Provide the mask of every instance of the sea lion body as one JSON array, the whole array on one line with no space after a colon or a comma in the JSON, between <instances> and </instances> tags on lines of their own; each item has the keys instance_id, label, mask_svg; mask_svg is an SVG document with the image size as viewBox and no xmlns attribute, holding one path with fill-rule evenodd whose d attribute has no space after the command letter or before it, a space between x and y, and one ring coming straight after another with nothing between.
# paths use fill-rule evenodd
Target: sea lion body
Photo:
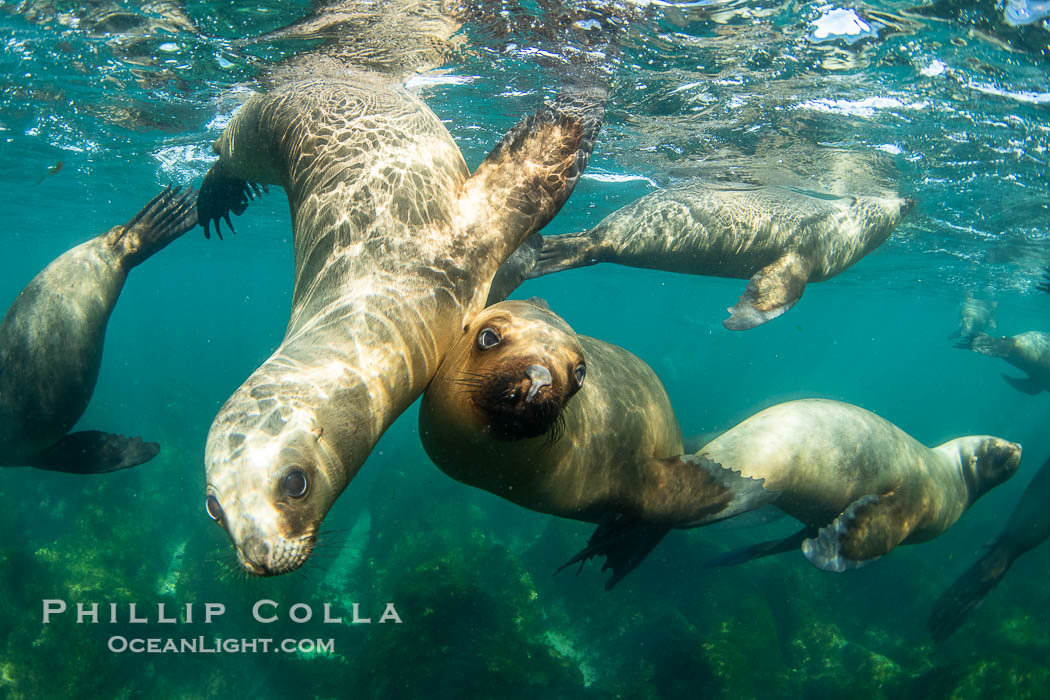
<instances>
[{"instance_id":1,"label":"sea lion body","mask_svg":"<svg viewBox=\"0 0 1050 700\"><path fill-rule=\"evenodd\" d=\"M935 448L926 447L888 421L857 406L825 399L806 399L779 404L759 412L705 445L697 456L747 477L763 480L764 489L780 493L772 503L819 533L802 541L803 552L813 564L826 570L839 571L859 566L889 552L896 545L927 541L948 530L978 497L1013 474L1020 459L1020 445L987 435L957 438Z\"/></svg>"},{"instance_id":2,"label":"sea lion body","mask_svg":"<svg viewBox=\"0 0 1050 700\"><path fill-rule=\"evenodd\" d=\"M169 188L155 198L133 219L65 252L37 274L17 296L0 324L0 466L34 466L44 469L82 473L102 472L134 466L154 457L159 450L158 444L96 431L69 432L85 411L93 393L100 368L107 323L131 269L196 225L192 189L181 194Z\"/></svg>"},{"instance_id":3,"label":"sea lion body","mask_svg":"<svg viewBox=\"0 0 1050 700\"><path fill-rule=\"evenodd\" d=\"M930 630L937 641L945 640L954 632L967 616L1002 579L1017 558L1046 541L1050 536L1050 459L1048 459L1032 479L1009 518L1006 525L984 555L953 584L938 600L929 621Z\"/></svg>"},{"instance_id":4,"label":"sea lion body","mask_svg":"<svg viewBox=\"0 0 1050 700\"><path fill-rule=\"evenodd\" d=\"M672 527L700 525L757 507L766 495L759 482L726 472L710 472L683 461L681 432L662 382L643 361L620 347L586 336L579 336L540 300L512 301L491 305L473 319L445 359L423 397L419 417L421 441L437 467L459 481L483 489L534 511L600 524L599 531L617 541L603 551L614 574L606 586L616 585ZM486 348L486 332L499 340Z\"/></svg>"},{"instance_id":5,"label":"sea lion body","mask_svg":"<svg viewBox=\"0 0 1050 700\"><path fill-rule=\"evenodd\" d=\"M995 313L998 302L978 299L969 292L960 305L958 326L949 338L960 338L968 339L979 333L995 329L997 325Z\"/></svg>"},{"instance_id":6,"label":"sea lion body","mask_svg":"<svg viewBox=\"0 0 1050 700\"><path fill-rule=\"evenodd\" d=\"M694 180L646 195L603 219L597 226L583 233L545 237L542 251L530 277L603 262L690 274L751 279L747 289L723 325L734 330L752 328L780 315L796 303L808 281L823 281L845 270L884 242L913 202L898 197L821 197L778 186L725 186Z\"/></svg>"},{"instance_id":7,"label":"sea lion body","mask_svg":"<svg viewBox=\"0 0 1050 700\"><path fill-rule=\"evenodd\" d=\"M527 237L545 224L566 199L587 160L600 119L600 108L589 102L561 101L517 125L471 176L459 150L441 121L419 100L402 89L361 77L308 79L251 99L236 115L214 146L220 157L201 186L200 217L204 223L242 211L250 194L246 181L279 184L287 190L294 233L295 275L291 314L284 339L273 355L226 401L212 425L206 446L207 512L227 529L245 570L258 575L281 574L299 567L312 550L318 525L389 424L422 393L466 320L481 308L498 265Z\"/></svg>"},{"instance_id":8,"label":"sea lion body","mask_svg":"<svg viewBox=\"0 0 1050 700\"><path fill-rule=\"evenodd\" d=\"M1025 379L1002 374L1004 380L1017 390L1029 394L1037 394L1044 391L1050 391L1050 333L1030 331L1013 336L995 337L981 332L959 343L955 347L967 349L990 356L1004 358L1009 364L1029 374Z\"/></svg>"}]
</instances>

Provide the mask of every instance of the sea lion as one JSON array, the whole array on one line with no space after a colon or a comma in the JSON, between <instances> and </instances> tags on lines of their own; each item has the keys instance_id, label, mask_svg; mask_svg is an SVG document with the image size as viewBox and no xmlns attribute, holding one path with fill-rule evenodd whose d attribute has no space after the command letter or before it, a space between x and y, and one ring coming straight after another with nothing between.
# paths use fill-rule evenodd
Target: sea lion
<instances>
[{"instance_id":1,"label":"sea lion","mask_svg":"<svg viewBox=\"0 0 1050 700\"><path fill-rule=\"evenodd\" d=\"M438 116L404 89L361 75L343 75L299 81L250 99L236 114L213 147L221 156L205 178L199 198L199 217L205 226L245 209L251 194L250 182L280 184L288 194L294 233L294 287L290 319L281 345L226 401L211 426L206 445L206 510L229 534L242 567L253 575L277 575L296 569L310 556L322 518L356 473L387 426L421 394L468 320L482 308L498 266L530 235L549 222L568 197L587 162L601 119L601 104L593 98L562 96L513 128L471 176L458 148Z\"/></svg>"},{"instance_id":2,"label":"sea lion","mask_svg":"<svg viewBox=\"0 0 1050 700\"><path fill-rule=\"evenodd\" d=\"M27 466L72 473L98 473L127 468L146 462L159 452L158 444L98 431L68 432L83 414L94 391L100 367L107 323L130 271L197 224L193 189L168 188L155 197L133 219L63 253L34 277L19 294L0 323L0 466Z\"/></svg>"},{"instance_id":3,"label":"sea lion","mask_svg":"<svg viewBox=\"0 0 1050 700\"><path fill-rule=\"evenodd\" d=\"M704 446L697 456L747 477L764 479L764 489L781 492L772 503L808 526L791 537L729 553L714 563L737 563L799 546L811 564L829 572L858 568L886 554L898 545L918 543L933 539L951 527L979 497L1014 474L1020 461L1021 446L992 436L966 436L929 449L886 420L859 407L826 399L806 399L777 404L752 416Z\"/></svg>"},{"instance_id":4,"label":"sea lion","mask_svg":"<svg viewBox=\"0 0 1050 700\"><path fill-rule=\"evenodd\" d=\"M1002 374L1003 379L1017 390L1027 394L1035 394L1050 390L1050 333L1030 331L1009 337L994 337L980 332L970 338L961 341L953 347L967 349L990 356L1003 358L1010 364L1027 373L1028 377L1020 378Z\"/></svg>"},{"instance_id":5,"label":"sea lion","mask_svg":"<svg viewBox=\"0 0 1050 700\"><path fill-rule=\"evenodd\" d=\"M1050 475L1050 459L1048 459L1032 479L1009 518L1006 526L981 559L968 570L939 598L928 623L935 641L944 641L956 630L966 617L1002 579L1017 558L1044 542L1050 535Z\"/></svg>"},{"instance_id":6,"label":"sea lion","mask_svg":"<svg viewBox=\"0 0 1050 700\"><path fill-rule=\"evenodd\" d=\"M948 339L960 338L969 339L978 333L997 328L997 322L995 318L995 312L998 302L979 299L974 298L972 292L968 292L960 306L958 325L954 332L950 335Z\"/></svg>"},{"instance_id":7,"label":"sea lion","mask_svg":"<svg viewBox=\"0 0 1050 700\"><path fill-rule=\"evenodd\" d=\"M756 480L744 479L729 470L697 468L683 452L681 431L662 383L646 363L620 347L586 336L579 336L541 300L514 301L489 306L471 321L447 355L422 399L419 416L420 437L427 454L441 470L459 481L483 489L531 510L601 524L602 532L630 534L606 548L607 566L614 571L605 588L611 588L642 560L672 527L693 527L755 508L770 497Z\"/></svg>"},{"instance_id":8,"label":"sea lion","mask_svg":"<svg viewBox=\"0 0 1050 700\"><path fill-rule=\"evenodd\" d=\"M722 325L735 331L758 326L784 313L799 300L808 281L824 281L846 269L880 245L914 204L910 199L891 197L818 195L779 186L726 185L692 180L645 196L607 216L596 226L586 232L545 237L539 258L528 278L603 262L682 273L749 279L749 285Z\"/></svg>"}]
</instances>

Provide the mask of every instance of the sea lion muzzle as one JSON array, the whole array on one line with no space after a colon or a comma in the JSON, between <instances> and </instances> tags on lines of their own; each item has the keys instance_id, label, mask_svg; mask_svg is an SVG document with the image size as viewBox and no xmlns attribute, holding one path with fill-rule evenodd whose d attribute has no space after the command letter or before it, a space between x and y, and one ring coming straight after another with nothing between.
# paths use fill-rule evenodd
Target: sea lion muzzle
<instances>
[{"instance_id":1,"label":"sea lion muzzle","mask_svg":"<svg viewBox=\"0 0 1050 700\"><path fill-rule=\"evenodd\" d=\"M553 381L552 375L548 369L540 365L530 365L525 372L531 383L526 396L526 401L531 402L535 399L540 390L551 385Z\"/></svg>"}]
</instances>

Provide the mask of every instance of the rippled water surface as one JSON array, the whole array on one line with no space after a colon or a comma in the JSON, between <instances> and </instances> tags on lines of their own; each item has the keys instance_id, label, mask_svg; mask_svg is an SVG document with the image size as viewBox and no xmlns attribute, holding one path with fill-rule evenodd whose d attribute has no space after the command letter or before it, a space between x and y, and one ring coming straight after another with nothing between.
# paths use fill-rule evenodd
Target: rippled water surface
<instances>
[{"instance_id":1,"label":"rippled water surface","mask_svg":"<svg viewBox=\"0 0 1050 700\"><path fill-rule=\"evenodd\" d=\"M551 576L585 541L592 527L528 512L444 477L419 448L415 407L393 425L329 516L320 551L305 569L276 579L244 580L231 573L232 547L204 513L204 437L221 403L280 343L291 300L291 228L285 195L276 187L234 222L238 235L206 241L197 228L133 272L110 322L99 384L81 425L159 441L161 456L135 469L90 478L11 467L0 495L0 697L328 697L439 698L1046 697L1050 643L1042 618L1050 600L1048 547L1027 554L948 642L934 644L924 624L937 597L984 552L1050 450L1047 396L1016 392L998 374L1020 374L1001 360L954 349L950 340L965 295L997 302L998 334L1050 329L1050 296L1036 290L1050 257L1047 163L1050 134L1050 36L1041 2L824 3L724 2L470 2L60 2L0 3L0 206L5 214L0 296L9 299L60 252L128 219L167 182L198 185L213 160L210 145L248 95L317 69L378 72L422 97L449 129L473 169L514 123L567 85L601 86L609 93L605 122L585 177L544 234L579 232L644 194L694 178L785 186L827 197L895 193L918 203L886 243L835 279L809 286L797 307L761 328L731 333L720 322L747 282L601 265L525 282L515 297L543 296L577 331L616 343L645 359L664 380L686 434L725 430L761 408L789 399L818 396L852 402L882 415L930 446L962 434L995 434L1024 444L1021 469L937 541L898 549L866 568L843 574L821 573L796 551L727 570L705 570L702 563L726 549L792 533L790 518L675 532L621 585L606 594L599 565ZM112 637L195 638L333 639L330 653L153 654L109 651ZM77 603L120 603L119 622L75 623ZM157 604L197 606L193 623L158 623ZM275 600L281 620L268 625L252 619L252 604ZM322 623L324 603L349 623L356 603L373 624ZM71 613L42 625L44 599L66 600ZM208 625L200 617L205 602L224 603L227 613ZM289 607L300 602L314 606L310 622L290 622ZM151 621L129 624L126 603L137 601ZM377 624L391 600L404 624Z\"/></svg>"}]
</instances>

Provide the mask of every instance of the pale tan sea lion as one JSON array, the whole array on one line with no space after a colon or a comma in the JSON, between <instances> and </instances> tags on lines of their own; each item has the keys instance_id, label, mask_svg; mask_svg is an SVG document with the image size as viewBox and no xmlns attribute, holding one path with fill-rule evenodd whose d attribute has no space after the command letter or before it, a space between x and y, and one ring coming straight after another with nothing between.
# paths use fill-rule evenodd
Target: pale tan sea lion
<instances>
[{"instance_id":1,"label":"pale tan sea lion","mask_svg":"<svg viewBox=\"0 0 1050 700\"><path fill-rule=\"evenodd\" d=\"M979 497L1014 474L1020 461L1021 445L992 436L966 436L930 449L884 419L857 406L825 399L805 399L778 404L755 414L704 446L697 456L750 478L763 479L765 489L780 492L773 504L807 525L801 532L782 541L759 544L715 561L719 564L737 563L801 545L803 553L816 567L833 572L857 568L891 551L897 545L923 542L935 538L953 525Z\"/></svg>"},{"instance_id":2,"label":"pale tan sea lion","mask_svg":"<svg viewBox=\"0 0 1050 700\"><path fill-rule=\"evenodd\" d=\"M890 196L822 196L779 186L726 185L695 180L651 193L615 212L587 232L545 237L538 261L528 276L533 278L564 270L605 262L681 273L751 279L745 291L723 324L734 331L758 326L784 313L799 300L808 282L826 280L842 272L884 242L904 215L913 207L913 200Z\"/></svg>"},{"instance_id":3,"label":"pale tan sea lion","mask_svg":"<svg viewBox=\"0 0 1050 700\"><path fill-rule=\"evenodd\" d=\"M954 346L960 349L969 349L984 355L1003 358L1010 364L1027 373L1028 377L1020 378L1002 374L1003 379L1017 390L1027 394L1036 394L1050 390L1050 333L1030 331L1012 336L995 337L982 333L978 333L970 338L961 341Z\"/></svg>"},{"instance_id":4,"label":"pale tan sea lion","mask_svg":"<svg viewBox=\"0 0 1050 700\"><path fill-rule=\"evenodd\" d=\"M33 278L19 294L0 323L0 466L27 466L72 473L100 473L131 467L152 459L160 451L158 444L94 430L69 432L85 412L98 379L107 323L130 271L196 225L193 189L168 188L149 202L133 219L63 253Z\"/></svg>"},{"instance_id":5,"label":"pale tan sea lion","mask_svg":"<svg viewBox=\"0 0 1050 700\"><path fill-rule=\"evenodd\" d=\"M579 336L540 300L508 301L488 307L472 320L445 359L423 397L420 409L420 436L426 452L440 469L459 481L483 489L534 511L600 524L599 531L605 542L606 567L614 571L605 587L612 587L647 555L671 528L696 526L756 508L773 497L757 480L744 479L728 470L698 468L682 450L682 434L661 381L643 361L620 347L586 336Z\"/></svg>"},{"instance_id":6,"label":"pale tan sea lion","mask_svg":"<svg viewBox=\"0 0 1050 700\"><path fill-rule=\"evenodd\" d=\"M283 185L288 194L294 231L295 276L291 315L282 345L227 401L212 424L206 447L207 512L228 531L244 569L259 576L294 571L310 556L322 518L359 469L382 433L423 391L468 320L482 308L496 269L526 238L546 224L569 196L587 161L601 118L601 105L591 98L560 98L513 128L471 176L446 127L423 102L397 86L346 75L301 81L251 99L238 111L214 147L221 156L204 180L198 214L205 226L247 206L249 181Z\"/></svg>"},{"instance_id":7,"label":"pale tan sea lion","mask_svg":"<svg viewBox=\"0 0 1050 700\"><path fill-rule=\"evenodd\" d=\"M968 292L960 306L958 324L956 329L949 337L950 339L957 338L969 339L978 333L996 329L997 323L995 316L995 312L998 302L975 298L972 292Z\"/></svg>"}]
</instances>

